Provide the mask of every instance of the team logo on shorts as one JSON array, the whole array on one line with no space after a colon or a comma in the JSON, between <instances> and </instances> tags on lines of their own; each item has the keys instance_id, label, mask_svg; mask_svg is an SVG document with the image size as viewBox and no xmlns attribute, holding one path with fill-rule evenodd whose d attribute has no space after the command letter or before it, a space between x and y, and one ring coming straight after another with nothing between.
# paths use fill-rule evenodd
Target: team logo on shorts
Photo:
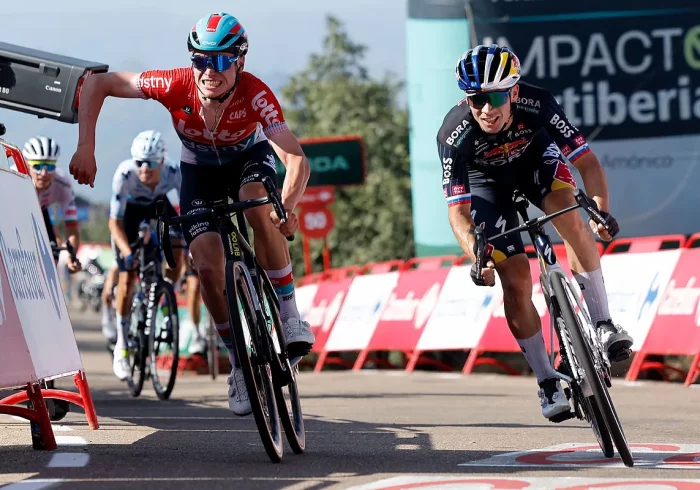
<instances>
[{"instance_id":1,"label":"team logo on shorts","mask_svg":"<svg viewBox=\"0 0 700 490\"><path fill-rule=\"evenodd\" d=\"M197 207L205 205L204 204L204 200L200 199L196 199L192 201L192 205Z\"/></svg>"}]
</instances>

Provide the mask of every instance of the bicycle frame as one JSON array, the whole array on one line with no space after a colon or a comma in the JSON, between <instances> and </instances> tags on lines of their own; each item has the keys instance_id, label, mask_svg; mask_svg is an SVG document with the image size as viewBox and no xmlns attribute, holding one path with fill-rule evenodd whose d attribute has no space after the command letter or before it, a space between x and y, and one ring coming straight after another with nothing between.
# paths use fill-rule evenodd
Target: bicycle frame
<instances>
[{"instance_id":1,"label":"bicycle frame","mask_svg":"<svg viewBox=\"0 0 700 490\"><path fill-rule=\"evenodd\" d=\"M559 341L560 350L564 350L567 358L570 362L570 368L576 381L580 385L584 395L589 396L592 392L583 372L579 372L580 369L577 362L573 366L575 358L571 344L571 340L562 334L565 330L561 328L555 328L555 322L561 319L557 316L556 309L558 305L553 307L552 297L553 299L552 281L562 278L567 282L570 291L577 291L573 287L570 279L557 259L551 240L544 230L542 224L526 228L534 247L540 270L540 284L550 315L550 362L554 365L554 336L555 330ZM582 303L578 294L572 294L581 315L585 321L581 322L584 336L588 337L590 344L595 346L596 342L590 342L591 339L598 339L595 335L588 311ZM521 201L515 203L518 212L525 223L529 221L527 213L527 204ZM558 373L561 378L571 384L572 379L563 373ZM560 213L568 212L580 206L575 206L561 211ZM600 355L594 353L597 362Z\"/></svg>"}]
</instances>

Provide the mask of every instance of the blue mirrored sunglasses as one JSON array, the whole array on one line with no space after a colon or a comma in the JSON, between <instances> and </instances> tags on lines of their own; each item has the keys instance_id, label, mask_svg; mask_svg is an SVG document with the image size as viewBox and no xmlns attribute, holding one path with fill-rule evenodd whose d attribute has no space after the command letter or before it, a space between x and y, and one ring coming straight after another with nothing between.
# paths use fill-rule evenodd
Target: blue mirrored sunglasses
<instances>
[{"instance_id":1,"label":"blue mirrored sunglasses","mask_svg":"<svg viewBox=\"0 0 700 490\"><path fill-rule=\"evenodd\" d=\"M28 163L35 172L40 173L44 168L50 173L56 171L56 163L52 161L30 161L26 163Z\"/></svg>"},{"instance_id":2,"label":"blue mirrored sunglasses","mask_svg":"<svg viewBox=\"0 0 700 490\"><path fill-rule=\"evenodd\" d=\"M482 109L488 102L494 109L503 106L508 101L510 93L510 89L506 91L479 93L473 95L469 95L468 98L470 106L476 109Z\"/></svg>"},{"instance_id":3,"label":"blue mirrored sunglasses","mask_svg":"<svg viewBox=\"0 0 700 490\"><path fill-rule=\"evenodd\" d=\"M237 56L219 55L211 55L191 54L191 60L195 68L200 71L205 71L209 65L214 71L219 72L226 71L235 63L238 58Z\"/></svg>"}]
</instances>

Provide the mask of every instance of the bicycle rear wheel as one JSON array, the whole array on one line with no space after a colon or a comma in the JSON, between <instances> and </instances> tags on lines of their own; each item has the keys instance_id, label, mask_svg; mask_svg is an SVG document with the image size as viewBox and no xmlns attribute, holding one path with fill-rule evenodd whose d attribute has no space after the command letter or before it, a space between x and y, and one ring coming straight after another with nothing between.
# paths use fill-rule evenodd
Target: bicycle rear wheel
<instances>
[{"instance_id":1,"label":"bicycle rear wheel","mask_svg":"<svg viewBox=\"0 0 700 490\"><path fill-rule=\"evenodd\" d=\"M228 304L230 321L238 362L242 370L256 424L264 447L269 458L274 462L281 462L283 453L283 447L279 413L277 408L270 365L267 359L270 354L261 340L261 328L266 329L266 325L259 325L253 300L253 285L244 262L229 260L226 265L226 295Z\"/></svg>"},{"instance_id":2,"label":"bicycle rear wheel","mask_svg":"<svg viewBox=\"0 0 700 490\"><path fill-rule=\"evenodd\" d=\"M279 382L274 382L275 396L281 419L288 443L295 454L302 454L305 450L305 428L300 397L297 384L298 364L292 367L289 362L285 362L281 359L283 369L290 369L291 381L284 387ZM282 323L280 319L277 295L269 279L263 271L259 269L259 273L263 279L263 312L274 330L279 342L283 342L284 338L280 335L282 327Z\"/></svg>"},{"instance_id":3,"label":"bicycle rear wheel","mask_svg":"<svg viewBox=\"0 0 700 490\"><path fill-rule=\"evenodd\" d=\"M173 390L177 375L179 359L179 323L177 302L173 286L170 282L163 280L157 284L150 305L149 318L150 322L149 337L149 345L151 377L154 389L159 399L164 400L169 398Z\"/></svg>"},{"instance_id":4,"label":"bicycle rear wheel","mask_svg":"<svg viewBox=\"0 0 700 490\"><path fill-rule=\"evenodd\" d=\"M560 312L565 323L576 359L581 365L586 375L586 380L590 385L593 396L587 399L593 398L591 405L597 405L600 414L593 413L594 419L598 419L597 414L603 420L624 464L630 468L635 464L621 424L614 407L600 369L596 366L589 343L583 331L579 316L575 314L573 305L576 303L575 296L565 275L555 270L552 274L552 288L557 301ZM598 427L601 433L602 429L598 420Z\"/></svg>"},{"instance_id":5,"label":"bicycle rear wheel","mask_svg":"<svg viewBox=\"0 0 700 490\"><path fill-rule=\"evenodd\" d=\"M209 320L207 328L207 357L209 372L212 380L215 380L219 372L219 348L218 341L219 337L215 327L213 318L209 314Z\"/></svg>"}]
</instances>

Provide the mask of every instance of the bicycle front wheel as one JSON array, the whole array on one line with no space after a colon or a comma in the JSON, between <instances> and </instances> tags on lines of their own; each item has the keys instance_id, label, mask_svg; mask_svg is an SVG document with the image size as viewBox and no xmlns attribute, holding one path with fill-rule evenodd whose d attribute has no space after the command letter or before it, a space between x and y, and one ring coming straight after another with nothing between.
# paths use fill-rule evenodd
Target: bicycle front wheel
<instances>
[{"instance_id":1,"label":"bicycle front wheel","mask_svg":"<svg viewBox=\"0 0 700 490\"><path fill-rule=\"evenodd\" d=\"M151 296L149 318L150 323L149 336L149 344L151 376L154 389L159 399L164 400L169 398L173 390L177 375L179 360L179 323L177 302L173 286L169 281L161 280L155 286L155 291Z\"/></svg>"},{"instance_id":2,"label":"bicycle front wheel","mask_svg":"<svg viewBox=\"0 0 700 490\"><path fill-rule=\"evenodd\" d=\"M256 309L253 300L253 285L244 262L229 260L226 265L226 294L229 311L230 324L233 334L237 360L242 370L256 424L266 453L273 462L281 462L283 453L283 447L279 413L277 408L270 365L268 358L270 353L261 339L263 334L259 329L266 329L266 325L260 325L257 320Z\"/></svg>"},{"instance_id":3,"label":"bicycle front wheel","mask_svg":"<svg viewBox=\"0 0 700 490\"><path fill-rule=\"evenodd\" d=\"M624 464L630 468L635 464L619 418L614 407L600 369L596 365L590 344L585 334L579 317L575 312L576 297L565 275L556 270L552 274L552 289L557 300L558 306L571 340L576 362L581 364L586 376L585 381L589 383L593 396L587 398L600 409L598 414L593 410L593 420L602 418ZM598 421L598 428L601 433L603 428ZM574 359L569 361L574 363Z\"/></svg>"},{"instance_id":4,"label":"bicycle front wheel","mask_svg":"<svg viewBox=\"0 0 700 490\"><path fill-rule=\"evenodd\" d=\"M283 370L290 370L291 381L285 386L278 382L274 382L275 396L281 419L288 443L295 454L302 454L305 450L305 428L300 397L297 384L298 365L293 366L280 356L280 360ZM263 311L277 338L278 342L285 342L282 333L282 323L280 319L277 295L269 279L261 268L258 272L263 279Z\"/></svg>"}]
</instances>

